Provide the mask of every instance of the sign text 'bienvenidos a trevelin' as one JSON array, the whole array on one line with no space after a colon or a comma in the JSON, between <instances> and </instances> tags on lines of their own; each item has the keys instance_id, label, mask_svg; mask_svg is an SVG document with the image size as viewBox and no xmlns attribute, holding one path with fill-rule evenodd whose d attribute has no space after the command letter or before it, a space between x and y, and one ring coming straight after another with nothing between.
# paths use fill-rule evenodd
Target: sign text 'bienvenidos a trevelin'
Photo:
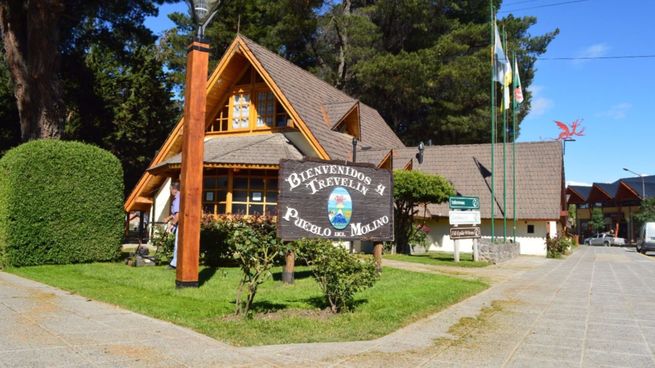
<instances>
[{"instance_id":1,"label":"sign text 'bienvenidos a trevelin'","mask_svg":"<svg viewBox=\"0 0 655 368\"><path fill-rule=\"evenodd\" d=\"M348 165L327 161L299 161L283 160L280 165L279 185L280 191L278 202L278 236L285 240L316 237L347 240L373 240L380 241L393 239L392 189L391 173L387 170L375 168L369 165Z\"/></svg>"}]
</instances>

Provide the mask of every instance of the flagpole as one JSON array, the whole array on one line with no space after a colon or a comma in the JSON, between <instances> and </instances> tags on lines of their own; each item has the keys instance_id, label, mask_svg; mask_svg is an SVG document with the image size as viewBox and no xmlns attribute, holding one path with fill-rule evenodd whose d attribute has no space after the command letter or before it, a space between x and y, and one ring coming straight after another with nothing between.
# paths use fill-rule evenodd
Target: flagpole
<instances>
[{"instance_id":1,"label":"flagpole","mask_svg":"<svg viewBox=\"0 0 655 368\"><path fill-rule=\"evenodd\" d=\"M507 200L506 190L507 180L506 159L507 131L507 107L504 100L503 103L503 241L506 242L507 236L507 208L506 204ZM508 58L509 48L508 50L506 32L503 26L503 34L505 49L506 58ZM505 81L503 81L503 89L510 88L507 86ZM506 94L504 92L504 97Z\"/></svg>"},{"instance_id":2,"label":"flagpole","mask_svg":"<svg viewBox=\"0 0 655 368\"><path fill-rule=\"evenodd\" d=\"M516 154L515 150L516 136L516 117L518 105L516 98L515 92L518 87L518 78L514 77L513 80L512 103L513 101L512 118L513 129L512 132L512 177L513 199L513 225L512 232L513 242L516 243L516 228L517 224L516 207ZM513 73L518 74L516 59L516 55L514 55L514 68Z\"/></svg>"},{"instance_id":3,"label":"flagpole","mask_svg":"<svg viewBox=\"0 0 655 368\"><path fill-rule=\"evenodd\" d=\"M495 136L495 126L496 122L495 109L495 87L494 83L495 63L494 49L495 45L495 19L493 5L490 0L490 8L491 42L491 56L492 60L491 75L491 171L491 199L490 203L491 209L491 241L494 242L495 238L495 219L494 212L495 190L494 176Z\"/></svg>"}]
</instances>

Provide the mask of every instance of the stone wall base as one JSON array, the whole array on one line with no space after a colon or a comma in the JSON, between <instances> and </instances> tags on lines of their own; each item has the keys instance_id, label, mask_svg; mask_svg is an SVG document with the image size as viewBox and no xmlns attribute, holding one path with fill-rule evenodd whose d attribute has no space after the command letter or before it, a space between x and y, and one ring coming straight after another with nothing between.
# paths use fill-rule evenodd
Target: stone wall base
<instances>
[{"instance_id":1,"label":"stone wall base","mask_svg":"<svg viewBox=\"0 0 655 368\"><path fill-rule=\"evenodd\" d=\"M495 264L509 260L520 255L520 243L491 243L491 239L480 239L479 246L480 260Z\"/></svg>"}]
</instances>

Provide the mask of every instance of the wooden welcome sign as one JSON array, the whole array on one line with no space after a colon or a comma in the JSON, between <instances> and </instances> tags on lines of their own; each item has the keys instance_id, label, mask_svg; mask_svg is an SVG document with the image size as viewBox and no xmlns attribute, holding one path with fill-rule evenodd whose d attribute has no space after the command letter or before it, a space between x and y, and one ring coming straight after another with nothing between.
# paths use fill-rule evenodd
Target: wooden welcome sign
<instances>
[{"instance_id":1,"label":"wooden welcome sign","mask_svg":"<svg viewBox=\"0 0 655 368\"><path fill-rule=\"evenodd\" d=\"M346 164L342 161L281 160L279 175L278 221L277 225L278 237L284 240L294 240L304 238L322 238L338 240L354 240L387 241L393 240L393 229L392 176L390 171L376 168L368 164Z\"/></svg>"}]
</instances>

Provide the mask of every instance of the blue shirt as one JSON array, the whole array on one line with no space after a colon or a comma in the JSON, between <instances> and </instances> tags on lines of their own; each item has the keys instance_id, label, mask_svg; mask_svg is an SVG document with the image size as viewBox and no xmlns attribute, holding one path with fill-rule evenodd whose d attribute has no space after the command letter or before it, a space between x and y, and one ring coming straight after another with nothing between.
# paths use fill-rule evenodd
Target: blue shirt
<instances>
[{"instance_id":1,"label":"blue shirt","mask_svg":"<svg viewBox=\"0 0 655 368\"><path fill-rule=\"evenodd\" d=\"M171 209L170 211L172 216L180 212L180 198L179 191L174 198L171 205Z\"/></svg>"}]
</instances>

